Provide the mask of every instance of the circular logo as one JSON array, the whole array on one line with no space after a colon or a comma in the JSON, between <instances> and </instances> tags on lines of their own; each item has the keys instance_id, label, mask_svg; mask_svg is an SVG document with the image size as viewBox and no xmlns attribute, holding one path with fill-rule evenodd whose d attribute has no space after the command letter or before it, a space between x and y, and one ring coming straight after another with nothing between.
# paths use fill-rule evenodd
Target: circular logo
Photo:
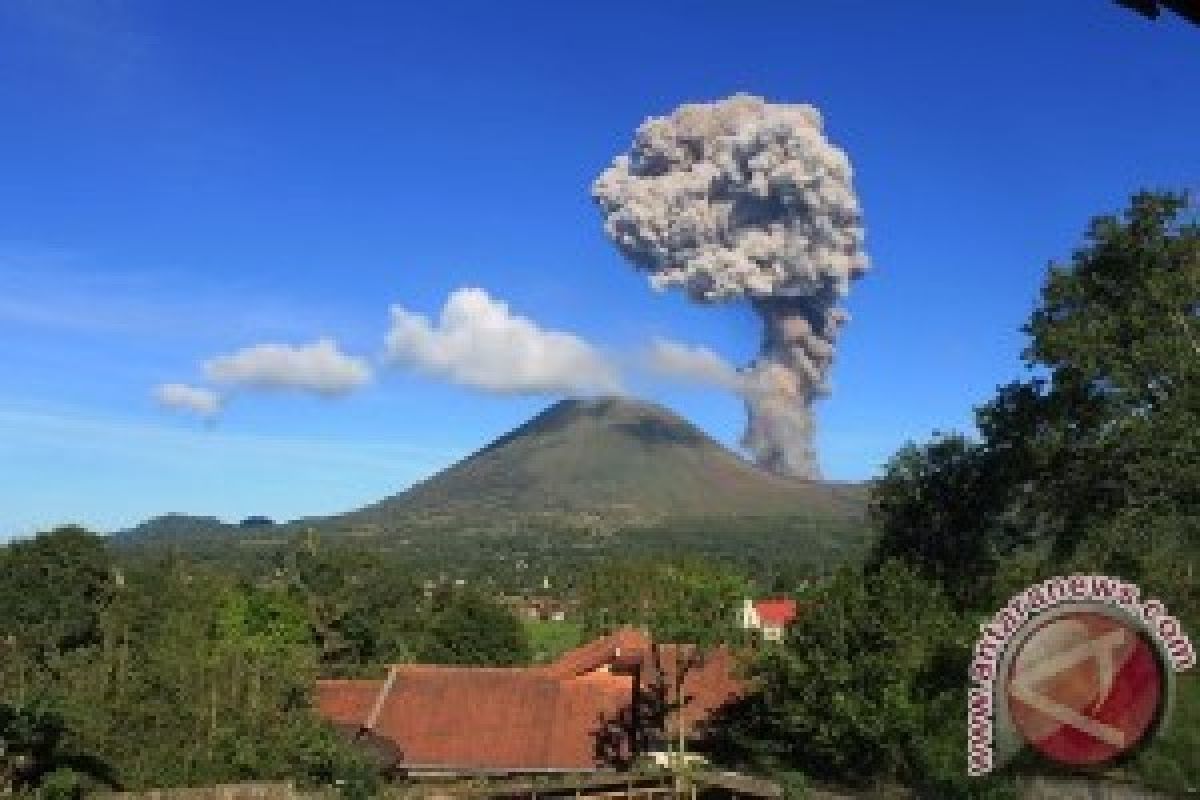
<instances>
[{"instance_id":1,"label":"circular logo","mask_svg":"<svg viewBox=\"0 0 1200 800\"><path fill-rule=\"evenodd\" d=\"M1036 626L1021 642L1010 664L1005 689L1011 721L1023 739L1048 758L1070 765L1089 766L1105 764L1130 752L1154 733L1166 698L1166 672L1154 645L1137 626L1116 615L1092 609L1065 612Z\"/></svg>"}]
</instances>

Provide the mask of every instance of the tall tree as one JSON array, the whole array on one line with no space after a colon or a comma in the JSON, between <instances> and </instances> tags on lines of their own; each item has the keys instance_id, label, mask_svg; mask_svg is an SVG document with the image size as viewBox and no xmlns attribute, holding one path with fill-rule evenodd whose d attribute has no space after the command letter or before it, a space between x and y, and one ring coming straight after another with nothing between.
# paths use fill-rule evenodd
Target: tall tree
<instances>
[{"instance_id":1,"label":"tall tree","mask_svg":"<svg viewBox=\"0 0 1200 800\"><path fill-rule=\"evenodd\" d=\"M994 399L977 409L979 441L950 437L902 451L891 461L873 496L881 531L880 557L901 557L944 583L962 605L979 604L999 556L1025 544L1042 544L1055 564L1085 558L1094 568L1119 566L1135 573L1142 556L1159 546L1148 534L1162 517L1200 517L1200 228L1186 196L1168 193L1136 194L1124 214L1097 217L1068 263L1051 266L1039 303L1025 328L1030 340L1023 356L1037 377L1001 388ZM1170 547L1200 547L1191 537Z\"/></svg>"},{"instance_id":2,"label":"tall tree","mask_svg":"<svg viewBox=\"0 0 1200 800\"><path fill-rule=\"evenodd\" d=\"M529 663L532 656L527 632L518 619L507 609L475 590L469 588L452 592L443 606L436 611L430 624L420 656L421 660L433 663L486 666L515 666Z\"/></svg>"},{"instance_id":3,"label":"tall tree","mask_svg":"<svg viewBox=\"0 0 1200 800\"><path fill-rule=\"evenodd\" d=\"M12 543L0 551L0 639L9 639L21 655L45 664L58 654L96 643L100 635L99 620L115 585L112 563L102 539L78 527L64 527L31 539Z\"/></svg>"},{"instance_id":4,"label":"tall tree","mask_svg":"<svg viewBox=\"0 0 1200 800\"><path fill-rule=\"evenodd\" d=\"M728 641L736 632L736 613L750 590L749 582L733 570L701 559L613 559L592 569L580 580L579 601L581 620L588 635L603 634L623 625L643 627L661 641L700 643L714 641Z\"/></svg>"},{"instance_id":5,"label":"tall tree","mask_svg":"<svg viewBox=\"0 0 1200 800\"><path fill-rule=\"evenodd\" d=\"M747 579L720 565L697 559L674 560L614 560L594 568L580 584L580 611L585 630L593 636L627 624L641 627L651 636L653 661L647 674L651 680L642 699L645 716L660 730L676 770L683 771L686 759L686 732L682 716L689 700L684 689L688 674L702 665L714 646L733 643L740 635L735 616L751 590Z\"/></svg>"},{"instance_id":6,"label":"tall tree","mask_svg":"<svg viewBox=\"0 0 1200 800\"><path fill-rule=\"evenodd\" d=\"M52 606L38 590L4 598L14 619L35 621L19 635L46 635L71 647L55 646L44 662L29 663L17 682L0 684L0 701L19 712L0 721L6 752L13 756L10 782L38 783L42 792L72 793L81 784L82 753L111 768L112 781L130 789L198 785L256 779L288 779L325 784L340 779L362 788L374 771L312 711L310 694L318 662L305 604L286 586L259 586L176 559L128 566L121 581L106 584L109 573L101 567L83 568L95 537L74 532L44 536L16 548L19 568L37 574L35 566L73 564L70 574L99 583L102 602L63 604L89 622L83 637L54 622L54 613L40 629L37 615ZM12 552L2 551L0 557L7 565ZM68 596L78 587L62 587Z\"/></svg>"},{"instance_id":7,"label":"tall tree","mask_svg":"<svg viewBox=\"0 0 1200 800\"><path fill-rule=\"evenodd\" d=\"M886 561L870 576L845 568L817 593L820 609L797 620L782 646L764 649L752 667L754 690L723 711L709 744L719 762L776 775L798 771L811 777L854 785L891 781L915 788L919 797L969 796L961 758L965 750L965 725L960 722L965 704L964 683L972 624L958 616L940 587L899 561ZM993 787L980 784L974 789L992 791Z\"/></svg>"},{"instance_id":8,"label":"tall tree","mask_svg":"<svg viewBox=\"0 0 1200 800\"><path fill-rule=\"evenodd\" d=\"M81 797L85 789L101 787L114 788L118 787L112 767L93 755L78 748L60 715L39 705L15 706L0 704L0 793L24 793L40 789L42 796Z\"/></svg>"},{"instance_id":9,"label":"tall tree","mask_svg":"<svg viewBox=\"0 0 1200 800\"><path fill-rule=\"evenodd\" d=\"M351 551L341 548L321 548L315 538L307 538L287 552L280 570L308 605L309 616L320 650L322 663L338 669L353 670L413 660L422 646L428 617L428 605L417 582L407 567L396 560L360 551Z\"/></svg>"},{"instance_id":10,"label":"tall tree","mask_svg":"<svg viewBox=\"0 0 1200 800\"><path fill-rule=\"evenodd\" d=\"M1186 197L1167 193L1141 193L1122 215L1097 217L1068 263L1052 266L1026 330L1029 340L1024 356L1035 377L1003 387L976 411L979 438L947 435L896 453L873 490L872 508L882 534L867 575L843 575L821 595L821 612L803 619L783 649L767 653L758 667L759 683L727 726L727 744L747 758L844 780L881 778L905 781L931 796L969 796L992 789L985 784L961 784L962 682L974 622L1020 584L1070 570L1104 570L1136 581L1165 600L1185 620L1200 618L1200 578L1192 569L1200 549L1200 229ZM1154 744L1140 763L1154 765L1156 779L1171 765L1177 789L1200 775L1181 753L1195 752L1185 731L1174 738L1172 759ZM1195 692L1180 694L1180 717L1191 718Z\"/></svg>"}]
</instances>

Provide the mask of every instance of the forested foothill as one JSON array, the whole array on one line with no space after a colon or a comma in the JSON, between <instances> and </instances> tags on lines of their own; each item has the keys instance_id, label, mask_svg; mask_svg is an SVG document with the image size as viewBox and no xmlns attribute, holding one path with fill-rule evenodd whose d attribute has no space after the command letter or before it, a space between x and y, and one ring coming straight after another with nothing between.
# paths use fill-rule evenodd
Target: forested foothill
<instances>
[{"instance_id":1,"label":"forested foothill","mask_svg":"<svg viewBox=\"0 0 1200 800\"><path fill-rule=\"evenodd\" d=\"M753 690L723 713L704 742L712 761L799 787L819 782L852 787L905 786L923 798L1008 796L1019 774L1052 769L1025 757L986 780L965 777L967 666L979 625L1020 589L1054 575L1089 573L1118 575L1164 601L1192 635L1200 635L1200 237L1195 206L1176 193L1141 193L1119 214L1095 218L1069 261L1051 267L1025 329L1028 378L1003 387L976 409L977 430L911 444L894 455L870 490L870 526L797 518L675 519L599 531L589 520L558 530L551 516L512 521L470 537L446 518L413 528L356 535L258 523L220 534L112 541L73 527L56 530L0 549L0 790L64 797L99 787L144 788L281 778L367 796L379 784L379 766L313 715L310 689L316 676L379 676L384 665L401 661L511 666L547 660L579 639L624 624L644 625L662 640L739 643L734 616L744 596L801 593L806 607L782 644L742 650ZM1156 742L1108 774L1180 795L1200 785L1200 679L1183 674L1169 725ZM570 602L571 618L551 629L518 620L499 598L535 590Z\"/></svg>"}]
</instances>

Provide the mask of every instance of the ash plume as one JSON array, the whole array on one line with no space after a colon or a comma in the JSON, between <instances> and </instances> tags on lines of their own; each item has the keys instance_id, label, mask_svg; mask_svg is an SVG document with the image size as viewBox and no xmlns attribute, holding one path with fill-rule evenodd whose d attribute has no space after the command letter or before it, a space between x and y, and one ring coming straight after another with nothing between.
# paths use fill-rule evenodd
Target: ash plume
<instances>
[{"instance_id":1,"label":"ash plume","mask_svg":"<svg viewBox=\"0 0 1200 800\"><path fill-rule=\"evenodd\" d=\"M738 389L743 383L743 376L719 355L705 347L688 345L657 337L645 351L643 361L648 371L662 377L689 383L733 389Z\"/></svg>"},{"instance_id":2,"label":"ash plume","mask_svg":"<svg viewBox=\"0 0 1200 800\"><path fill-rule=\"evenodd\" d=\"M814 446L813 404L825 392L839 328L848 317L838 304L867 269L860 209L852 184L852 169L845 153L824 138L821 114L810 105L772 104L754 96L738 95L716 102L683 105L667 116L649 118L638 128L630 152L617 156L593 183L592 194L603 215L605 231L623 255L646 274L655 289L679 288L698 303L746 300L763 320L763 336L758 358L742 372L748 420L743 442L762 466L781 474L814 479L820 477Z\"/></svg>"}]
</instances>

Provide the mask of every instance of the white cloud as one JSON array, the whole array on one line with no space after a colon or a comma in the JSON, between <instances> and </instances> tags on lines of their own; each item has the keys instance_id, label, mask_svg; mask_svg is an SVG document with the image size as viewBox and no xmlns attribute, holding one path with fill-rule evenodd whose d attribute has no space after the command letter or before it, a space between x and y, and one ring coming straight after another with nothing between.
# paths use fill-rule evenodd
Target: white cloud
<instances>
[{"instance_id":1,"label":"white cloud","mask_svg":"<svg viewBox=\"0 0 1200 800\"><path fill-rule=\"evenodd\" d=\"M646 351L644 361L646 368L655 374L682 381L716 386L731 389L740 389L745 381L737 370L718 354L702 346L692 346L657 337Z\"/></svg>"},{"instance_id":2,"label":"white cloud","mask_svg":"<svg viewBox=\"0 0 1200 800\"><path fill-rule=\"evenodd\" d=\"M511 312L507 305L478 288L461 288L450 294L437 321L395 305L391 309L391 327L386 339L387 357L391 363L410 366L464 385L495 392L520 393L620 391L620 379L614 365L589 343L570 333L544 330L534 322Z\"/></svg>"},{"instance_id":3,"label":"white cloud","mask_svg":"<svg viewBox=\"0 0 1200 800\"><path fill-rule=\"evenodd\" d=\"M222 406L222 397L217 393L208 389L177 383L170 383L157 386L152 393L159 404L167 408L194 413L205 418L215 417L220 411Z\"/></svg>"},{"instance_id":4,"label":"white cloud","mask_svg":"<svg viewBox=\"0 0 1200 800\"><path fill-rule=\"evenodd\" d=\"M242 349L234 353L213 358L204 363L204 371L209 380L233 386L256 389L294 389L328 395L344 394L363 385L371 379L371 370L365 360L343 354L333 340L323 338L309 345L295 346L276 344L262 344Z\"/></svg>"}]
</instances>

